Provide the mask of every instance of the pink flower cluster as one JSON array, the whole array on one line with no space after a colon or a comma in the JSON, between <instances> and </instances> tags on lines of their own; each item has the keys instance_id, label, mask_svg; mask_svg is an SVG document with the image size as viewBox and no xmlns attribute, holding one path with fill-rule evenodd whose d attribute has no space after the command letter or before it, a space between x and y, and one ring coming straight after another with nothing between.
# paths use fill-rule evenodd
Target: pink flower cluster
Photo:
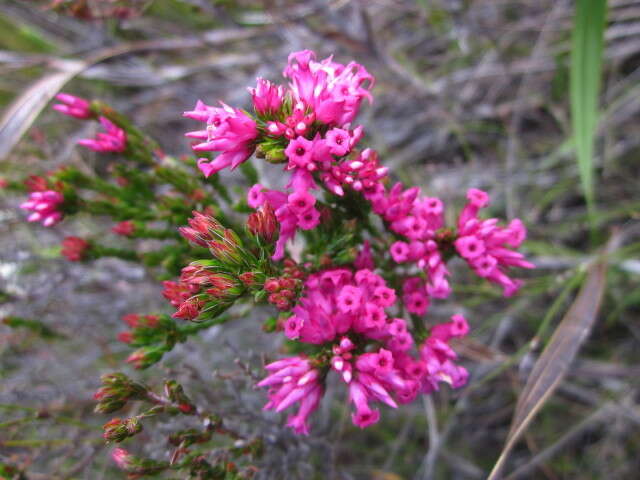
<instances>
[{"instance_id":1,"label":"pink flower cluster","mask_svg":"<svg viewBox=\"0 0 640 480\"><path fill-rule=\"evenodd\" d=\"M270 401L264 408L281 411L298 402L300 406L298 413L286 423L298 433L308 434L308 417L317 407L324 391L323 382L329 370L334 370L348 387L349 398L355 409L352 418L354 424L363 428L377 422L380 416L380 412L371 406L371 402L381 402L395 409L399 403L410 403L420 393L429 393L437 389L440 382L445 382L456 388L465 384L468 375L465 369L455 363L456 356L448 343L451 338L465 336L469 330L466 320L460 315L454 316L451 322L437 325L424 343L418 347L419 357L409 354L415 343L404 319L388 315L386 309L392 308L396 302L396 292L387 286L383 278L366 268L354 272L341 268L319 272L308 276L303 295L284 324L284 331L288 338L329 349L329 359L325 363L302 356L288 358L266 366L271 374L257 385L269 388Z\"/></svg>"},{"instance_id":2,"label":"pink flower cluster","mask_svg":"<svg viewBox=\"0 0 640 480\"><path fill-rule=\"evenodd\" d=\"M511 249L519 248L526 237L526 229L523 223L517 218L513 220L505 227L499 226L496 218L481 220L478 216L479 210L487 206L489 202L489 196L483 191L472 189L467 192L468 202L459 215L457 237L455 247L459 255L464 258L477 275L501 286L506 297L510 296L517 292L522 284L522 280L515 280L506 275L506 268L515 267L531 269L534 265L524 259L524 255Z\"/></svg>"},{"instance_id":3,"label":"pink flower cluster","mask_svg":"<svg viewBox=\"0 0 640 480\"><path fill-rule=\"evenodd\" d=\"M371 100L370 89L375 81L364 67L354 62L344 65L333 61L332 57L317 62L313 52L306 50L291 54L283 75L291 81L288 90L259 77L256 88L249 88L257 120L247 113L222 104L222 108L211 107L199 101L193 111L185 112L184 116L207 123L206 130L191 132L185 135L203 141L193 146L194 151L213 151L222 153L214 160L200 159L198 165L206 176L228 167L233 169L248 158L257 147L266 157L285 162L285 170L292 174L284 190L268 190L258 183L249 192L249 205L256 208L268 201L275 210L280 226L280 235L273 260L283 259L286 242L293 237L298 229L308 230L317 227L321 216L315 205L316 200L310 192L318 188L318 180L333 194L343 197L346 186L358 191L373 188L387 173L387 169L379 165L376 153L368 148L359 153L354 149L364 134L363 126L352 128L351 123L355 118L363 98Z\"/></svg>"},{"instance_id":4,"label":"pink flower cluster","mask_svg":"<svg viewBox=\"0 0 640 480\"><path fill-rule=\"evenodd\" d=\"M435 240L436 232L444 226L443 205L439 199L430 197L419 197L419 188L415 187L404 190L402 184L397 183L387 192L383 184L379 183L375 187L364 192L365 197L370 201L374 212L382 217L388 224L390 229L396 233L409 239L410 243L402 241L395 242L391 247L390 254L397 263L410 262L417 263L418 267L424 270L428 279L425 292L430 296L437 298L445 298L452 292L448 279L449 274L441 253Z\"/></svg>"},{"instance_id":5,"label":"pink flower cluster","mask_svg":"<svg viewBox=\"0 0 640 480\"><path fill-rule=\"evenodd\" d=\"M424 303L428 304L428 297L445 298L450 294L449 272L444 261L443 251L452 245L446 235L440 235L444 230L444 206L442 201L435 197L420 196L418 187L406 189L399 182L388 191L379 183L372 189L365 191L364 195L371 202L373 210L385 220L392 231L404 237L408 241L397 241L391 245L390 255L398 263L413 263L426 272L427 281L424 291L417 287L419 280L411 279L404 287L404 298L411 304L417 301L419 305L411 305L408 310L419 314ZM478 275L502 286L505 296L512 296L521 287L521 281L510 278L505 271L509 267L534 268L533 264L524 260L524 255L511 249L519 247L526 237L526 230L520 219L515 219L506 227L499 227L497 219L480 220L477 212L489 204L489 195L477 189L469 189L467 196L468 202L459 215L457 232L450 232L454 237L455 251L464 258Z\"/></svg>"},{"instance_id":6,"label":"pink flower cluster","mask_svg":"<svg viewBox=\"0 0 640 480\"><path fill-rule=\"evenodd\" d=\"M27 219L30 222L41 222L43 226L48 227L55 225L62 220L63 215L59 209L64 200L64 196L59 192L51 190L36 191L29 194L29 199L20 205L21 208L32 212Z\"/></svg>"},{"instance_id":7,"label":"pink flower cluster","mask_svg":"<svg viewBox=\"0 0 640 480\"><path fill-rule=\"evenodd\" d=\"M125 131L106 118L101 116L99 117L99 121L105 131L97 133L95 139L82 139L78 141L78 144L97 152L124 152L127 144L127 137Z\"/></svg>"}]
</instances>

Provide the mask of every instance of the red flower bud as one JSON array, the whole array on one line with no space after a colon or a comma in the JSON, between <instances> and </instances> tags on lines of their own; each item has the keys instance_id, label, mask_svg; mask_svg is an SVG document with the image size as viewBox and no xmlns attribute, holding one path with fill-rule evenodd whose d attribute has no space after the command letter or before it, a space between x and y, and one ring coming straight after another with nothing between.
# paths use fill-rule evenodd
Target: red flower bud
<instances>
[{"instance_id":1,"label":"red flower bud","mask_svg":"<svg viewBox=\"0 0 640 480\"><path fill-rule=\"evenodd\" d=\"M89 242L83 239L78 237L71 236L65 238L62 243L61 254L71 261L78 261L82 260L86 252L90 246Z\"/></svg>"},{"instance_id":2,"label":"red flower bud","mask_svg":"<svg viewBox=\"0 0 640 480\"><path fill-rule=\"evenodd\" d=\"M262 240L267 243L271 243L274 241L278 226L278 223L274 211L269 202L265 202L263 206L256 212L250 215L247 221L247 228L251 233Z\"/></svg>"},{"instance_id":3,"label":"red flower bud","mask_svg":"<svg viewBox=\"0 0 640 480\"><path fill-rule=\"evenodd\" d=\"M127 330L127 331L120 332L117 336L118 341L129 344L133 341L133 334L132 332Z\"/></svg>"},{"instance_id":4,"label":"red flower bud","mask_svg":"<svg viewBox=\"0 0 640 480\"><path fill-rule=\"evenodd\" d=\"M136 230L135 224L131 221L122 221L111 228L113 233L124 236L130 236L135 233L135 228Z\"/></svg>"},{"instance_id":5,"label":"red flower bud","mask_svg":"<svg viewBox=\"0 0 640 480\"><path fill-rule=\"evenodd\" d=\"M279 291L281 287L280 284L279 280L276 278L270 278L265 281L264 288L267 292L272 293Z\"/></svg>"},{"instance_id":6,"label":"red flower bud","mask_svg":"<svg viewBox=\"0 0 640 480\"><path fill-rule=\"evenodd\" d=\"M49 189L47 180L43 177L35 175L31 175L23 182L26 188L30 192L40 192L45 191Z\"/></svg>"},{"instance_id":7,"label":"red flower bud","mask_svg":"<svg viewBox=\"0 0 640 480\"><path fill-rule=\"evenodd\" d=\"M140 315L136 314L127 314L122 317L122 321L128 325L129 326L133 328L137 327L139 324L140 319Z\"/></svg>"}]
</instances>

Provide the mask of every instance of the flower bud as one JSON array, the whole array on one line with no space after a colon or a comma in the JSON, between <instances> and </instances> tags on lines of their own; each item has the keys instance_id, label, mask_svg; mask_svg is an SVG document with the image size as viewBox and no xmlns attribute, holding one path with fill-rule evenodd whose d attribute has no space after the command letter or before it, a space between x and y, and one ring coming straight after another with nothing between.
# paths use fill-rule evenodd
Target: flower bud
<instances>
[{"instance_id":1,"label":"flower bud","mask_svg":"<svg viewBox=\"0 0 640 480\"><path fill-rule=\"evenodd\" d=\"M64 239L62 243L61 254L65 257L70 261L79 261L83 260L86 256L87 251L90 249L90 243L83 239L78 237L73 236L69 236Z\"/></svg>"},{"instance_id":2,"label":"flower bud","mask_svg":"<svg viewBox=\"0 0 640 480\"><path fill-rule=\"evenodd\" d=\"M275 240L278 228L278 223L274 211L269 202L265 202L259 210L250 215L247 221L247 227L249 232L268 245Z\"/></svg>"},{"instance_id":3,"label":"flower bud","mask_svg":"<svg viewBox=\"0 0 640 480\"><path fill-rule=\"evenodd\" d=\"M108 441L120 442L129 437L133 436L142 431L142 425L139 420L139 417L133 417L123 420L119 418L115 418L108 422L103 427L104 432L103 434L103 438Z\"/></svg>"},{"instance_id":4,"label":"flower bud","mask_svg":"<svg viewBox=\"0 0 640 480\"><path fill-rule=\"evenodd\" d=\"M144 369L158 362L166 351L161 347L143 347L129 355L126 361L131 364L137 369Z\"/></svg>"},{"instance_id":5,"label":"flower bud","mask_svg":"<svg viewBox=\"0 0 640 480\"><path fill-rule=\"evenodd\" d=\"M164 389L165 395L174 403L178 404L178 409L182 412L186 414L190 414L195 413L196 407L192 404L191 400L187 397L183 390L183 387L174 380L170 380L165 382Z\"/></svg>"},{"instance_id":6,"label":"flower bud","mask_svg":"<svg viewBox=\"0 0 640 480\"><path fill-rule=\"evenodd\" d=\"M279 279L275 278L270 278L265 281L264 288L267 292L272 293L274 293L279 291L281 287Z\"/></svg>"},{"instance_id":7,"label":"flower bud","mask_svg":"<svg viewBox=\"0 0 640 480\"><path fill-rule=\"evenodd\" d=\"M124 236L128 237L134 235L136 227L133 221L128 220L120 222L111 228L112 232L118 235Z\"/></svg>"}]
</instances>

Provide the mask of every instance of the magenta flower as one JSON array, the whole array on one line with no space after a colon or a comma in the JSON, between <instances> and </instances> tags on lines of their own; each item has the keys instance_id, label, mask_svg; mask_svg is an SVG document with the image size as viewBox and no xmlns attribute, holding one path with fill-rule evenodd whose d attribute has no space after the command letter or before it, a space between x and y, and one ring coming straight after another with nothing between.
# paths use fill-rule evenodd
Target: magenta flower
<instances>
[{"instance_id":1,"label":"magenta flower","mask_svg":"<svg viewBox=\"0 0 640 480\"><path fill-rule=\"evenodd\" d=\"M331 153L337 156L342 156L346 154L350 151L350 133L346 130L338 128L333 128L327 132L326 137L326 141Z\"/></svg>"},{"instance_id":2,"label":"magenta flower","mask_svg":"<svg viewBox=\"0 0 640 480\"><path fill-rule=\"evenodd\" d=\"M360 104L363 98L373 100L369 91L373 86L374 79L363 66L354 62L344 65L333 61L331 56L319 62L315 61L315 53L308 50L290 53L288 64L283 73L285 77L291 80L290 86L293 96L294 102L301 102L313 111L317 120L327 125L342 127L347 124L352 122L358 113Z\"/></svg>"},{"instance_id":3,"label":"magenta flower","mask_svg":"<svg viewBox=\"0 0 640 480\"><path fill-rule=\"evenodd\" d=\"M460 315L454 315L450 322L438 325L432 329L431 335L420 348L420 356L426 367L427 373L422 386L422 392L427 393L437 390L440 382L449 383L452 388L458 388L466 384L468 377L468 371L463 367L458 365L453 361L458 357L448 344L450 339L464 336L468 333L469 328L465 318Z\"/></svg>"},{"instance_id":4,"label":"magenta flower","mask_svg":"<svg viewBox=\"0 0 640 480\"><path fill-rule=\"evenodd\" d=\"M82 139L78 141L78 144L97 152L121 152L125 151L127 143L127 137L125 131L114 124L106 118L102 116L98 119L105 131L104 133L100 132L96 135L95 139Z\"/></svg>"},{"instance_id":5,"label":"magenta flower","mask_svg":"<svg viewBox=\"0 0 640 480\"><path fill-rule=\"evenodd\" d=\"M507 267L536 268L533 264L524 259L524 255L509 248L518 248L526 238L526 229L520 219L514 219L505 227L497 226L497 219L482 220L478 218L479 210L486 207L489 202L489 195L482 191L471 188L467 194L468 203L463 209L458 220L458 236L454 243L456 249L459 255L465 259L477 275L501 286L506 297L511 296L521 287L522 281L513 279L506 274Z\"/></svg>"},{"instance_id":6,"label":"magenta flower","mask_svg":"<svg viewBox=\"0 0 640 480\"><path fill-rule=\"evenodd\" d=\"M257 384L257 386L269 388L269 402L262 408L268 410L283 411L296 403L300 404L297 414L290 416L287 423L297 434L309 434L308 417L317 408L325 390L320 382L320 372L314 368L306 357L299 356L283 359L264 366L271 374Z\"/></svg>"},{"instance_id":7,"label":"magenta flower","mask_svg":"<svg viewBox=\"0 0 640 480\"><path fill-rule=\"evenodd\" d=\"M314 151L314 140L308 140L305 138L300 136L288 142L290 143L285 150L285 153L289 160L289 166L292 168L301 168L310 170L315 169L312 162Z\"/></svg>"},{"instance_id":8,"label":"magenta flower","mask_svg":"<svg viewBox=\"0 0 640 480\"><path fill-rule=\"evenodd\" d=\"M90 109L90 103L87 101L79 97L64 93L60 93L54 97L62 103L53 105L53 109L65 115L66 115L81 119L85 119L89 118L93 115Z\"/></svg>"},{"instance_id":9,"label":"magenta flower","mask_svg":"<svg viewBox=\"0 0 640 480\"><path fill-rule=\"evenodd\" d=\"M259 136L255 121L242 110L235 109L221 102L222 107L211 107L198 100L195 110L183 113L185 117L206 122L207 126L206 130L197 131L186 133L187 137L204 141L193 146L193 150L197 152L205 151L222 152L213 161L203 158L198 161L198 166L206 177L228 167L233 169L250 157L255 147L254 140Z\"/></svg>"},{"instance_id":10,"label":"magenta flower","mask_svg":"<svg viewBox=\"0 0 640 480\"><path fill-rule=\"evenodd\" d=\"M30 192L28 201L21 204L20 208L33 212L26 218L30 222L41 222L43 226L48 227L55 225L62 220L63 215L59 210L60 205L63 203L64 199L63 195L56 191L50 190Z\"/></svg>"},{"instance_id":11,"label":"magenta flower","mask_svg":"<svg viewBox=\"0 0 640 480\"><path fill-rule=\"evenodd\" d=\"M284 87L275 85L268 81L262 78L257 78L257 86L254 88L248 88L248 90L251 95L255 111L260 115L272 115L278 112L282 105L284 98Z\"/></svg>"}]
</instances>

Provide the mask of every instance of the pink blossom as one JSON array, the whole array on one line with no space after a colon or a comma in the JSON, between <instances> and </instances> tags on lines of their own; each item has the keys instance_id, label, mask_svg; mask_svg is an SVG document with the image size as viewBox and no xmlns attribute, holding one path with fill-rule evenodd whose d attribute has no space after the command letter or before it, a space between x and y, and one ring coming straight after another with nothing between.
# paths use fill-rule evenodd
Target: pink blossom
<instances>
[{"instance_id":1,"label":"pink blossom","mask_svg":"<svg viewBox=\"0 0 640 480\"><path fill-rule=\"evenodd\" d=\"M264 187L260 184L256 184L248 191L247 198L247 202L250 207L255 209L259 207L264 204L264 197L263 193Z\"/></svg>"},{"instance_id":2,"label":"pink blossom","mask_svg":"<svg viewBox=\"0 0 640 480\"><path fill-rule=\"evenodd\" d=\"M409 246L406 242L398 241L393 243L390 249L391 256L397 263L401 263L405 262L410 259L409 255L410 251Z\"/></svg>"},{"instance_id":3,"label":"pink blossom","mask_svg":"<svg viewBox=\"0 0 640 480\"><path fill-rule=\"evenodd\" d=\"M378 422L380 417L380 411L373 409L371 409L368 403L369 397L368 393L364 386L359 381L352 381L349 385L349 399L356 409L356 411L352 415L352 420L355 425L361 428L364 428Z\"/></svg>"},{"instance_id":4,"label":"pink blossom","mask_svg":"<svg viewBox=\"0 0 640 480\"><path fill-rule=\"evenodd\" d=\"M331 153L337 156L342 156L346 154L350 151L350 136L349 131L338 128L333 128L327 132L326 137L326 141Z\"/></svg>"},{"instance_id":5,"label":"pink blossom","mask_svg":"<svg viewBox=\"0 0 640 480\"><path fill-rule=\"evenodd\" d=\"M29 193L29 200L21 204L20 208L33 212L26 218L30 222L41 222L43 226L48 227L55 225L62 220L63 215L59 209L64 200L63 195L56 191L48 190Z\"/></svg>"},{"instance_id":6,"label":"pink blossom","mask_svg":"<svg viewBox=\"0 0 640 480\"><path fill-rule=\"evenodd\" d=\"M289 160L290 167L304 168L309 169L310 165L313 168L312 160L314 151L314 141L305 138L300 136L290 141L285 151L285 153Z\"/></svg>"},{"instance_id":7,"label":"pink blossom","mask_svg":"<svg viewBox=\"0 0 640 480\"><path fill-rule=\"evenodd\" d=\"M458 254L467 261L476 274L494 283L501 285L505 296L512 296L520 287L523 282L510 278L505 271L510 267L534 268L533 264L524 259L524 255L509 248L518 248L526 237L526 230L520 219L514 219L505 227L499 226L497 219L489 219L483 220L478 217L479 210L487 206L489 202L489 196L485 192L471 188L467 195L468 202L461 213L458 220L458 234L454 244Z\"/></svg>"},{"instance_id":8,"label":"pink blossom","mask_svg":"<svg viewBox=\"0 0 640 480\"><path fill-rule=\"evenodd\" d=\"M78 141L78 144L97 152L124 152L127 145L127 137L125 131L117 126L106 118L102 116L98 119L105 131L104 133L101 132L97 133L95 139L82 139Z\"/></svg>"},{"instance_id":9,"label":"pink blossom","mask_svg":"<svg viewBox=\"0 0 640 480\"><path fill-rule=\"evenodd\" d=\"M359 270L354 274L348 269L334 269L311 274L306 280L302 297L292 311L295 317L301 320L302 326L299 331L299 340L308 343L319 344L334 340L338 336L351 330L365 337L381 340L390 339L389 326L384 308L394 305L389 301L394 297L389 293L387 297L380 295L380 287L387 288L383 279L369 270Z\"/></svg>"},{"instance_id":10,"label":"pink blossom","mask_svg":"<svg viewBox=\"0 0 640 480\"><path fill-rule=\"evenodd\" d=\"M284 71L284 76L291 80L290 86L294 100L301 102L315 113L317 120L328 125L342 126L353 121L358 112L362 98L371 99L370 89L373 85L374 79L364 67L354 62L344 65L333 61L332 56L319 62L315 61L316 53L306 50L290 54L288 64Z\"/></svg>"},{"instance_id":11,"label":"pink blossom","mask_svg":"<svg viewBox=\"0 0 640 480\"><path fill-rule=\"evenodd\" d=\"M468 373L465 368L455 363L457 356L448 343L451 338L457 338L465 336L469 330L468 323L462 315L454 315L450 322L437 325L432 328L430 337L428 337L420 348L420 356L426 367L427 373L422 386L424 392L429 393L437 389L440 382L447 382L454 388L458 388L467 383Z\"/></svg>"},{"instance_id":12,"label":"pink blossom","mask_svg":"<svg viewBox=\"0 0 640 480\"><path fill-rule=\"evenodd\" d=\"M85 119L89 118L93 115L90 109L90 104L87 100L65 93L61 93L54 97L62 103L58 104L54 104L52 108L60 113L80 119Z\"/></svg>"},{"instance_id":13,"label":"pink blossom","mask_svg":"<svg viewBox=\"0 0 640 480\"><path fill-rule=\"evenodd\" d=\"M203 158L198 161L198 166L206 177L228 167L233 169L250 157L255 147L254 142L258 135L258 131L255 121L242 110L233 108L221 102L222 107L211 107L198 100L195 110L183 113L185 117L207 122L206 130L197 131L186 133L187 137L205 141L192 146L195 152L205 151L222 152L212 161Z\"/></svg>"},{"instance_id":14,"label":"pink blossom","mask_svg":"<svg viewBox=\"0 0 640 480\"><path fill-rule=\"evenodd\" d=\"M365 240L354 262L354 266L358 269L365 269L374 270L375 266L373 259L370 242L367 240Z\"/></svg>"},{"instance_id":15,"label":"pink blossom","mask_svg":"<svg viewBox=\"0 0 640 480\"><path fill-rule=\"evenodd\" d=\"M321 383L320 372L314 368L306 357L299 356L287 358L264 366L270 373L267 377L258 383L258 387L268 387L269 402L264 406L265 410L271 409L279 412L288 408L296 403L300 404L297 414L290 416L287 423L296 433L308 434L309 430L308 423L308 417L317 407L324 393L324 389Z\"/></svg>"},{"instance_id":16,"label":"pink blossom","mask_svg":"<svg viewBox=\"0 0 640 480\"><path fill-rule=\"evenodd\" d=\"M259 77L257 80L257 86L254 88L248 88L249 93L251 94L254 107L257 114L265 116L266 115L273 115L280 110L284 97L284 87L275 85L270 82L269 81Z\"/></svg>"},{"instance_id":17,"label":"pink blossom","mask_svg":"<svg viewBox=\"0 0 640 480\"><path fill-rule=\"evenodd\" d=\"M315 204L316 200L314 196L310 195L307 191L301 190L303 191L297 191L288 196L288 204L290 209L297 215L299 215L313 208Z\"/></svg>"}]
</instances>

